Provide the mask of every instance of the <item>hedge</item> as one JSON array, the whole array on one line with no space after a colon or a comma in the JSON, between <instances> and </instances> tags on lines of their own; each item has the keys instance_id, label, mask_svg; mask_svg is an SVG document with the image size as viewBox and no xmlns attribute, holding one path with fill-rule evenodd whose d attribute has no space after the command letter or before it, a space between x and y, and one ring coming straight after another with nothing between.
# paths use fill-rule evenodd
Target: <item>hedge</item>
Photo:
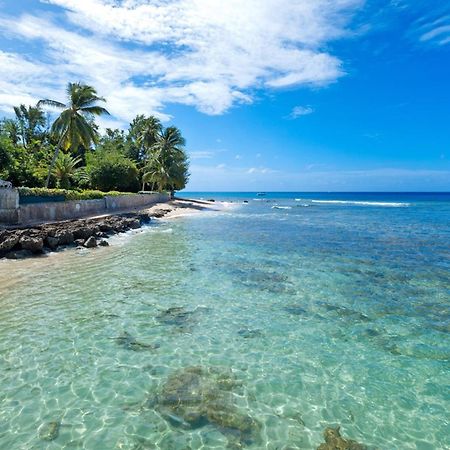
<instances>
[{"instance_id":1,"label":"hedge","mask_svg":"<svg viewBox=\"0 0 450 450\"><path fill-rule=\"evenodd\" d=\"M115 196L128 195L133 193L124 192L120 192L114 191L105 192L97 190L85 190L81 191L77 190L51 189L43 188L39 188L19 187L18 190L21 197L33 196L42 197L59 197L63 196L67 200L80 200L101 199L107 196Z\"/></svg>"}]
</instances>

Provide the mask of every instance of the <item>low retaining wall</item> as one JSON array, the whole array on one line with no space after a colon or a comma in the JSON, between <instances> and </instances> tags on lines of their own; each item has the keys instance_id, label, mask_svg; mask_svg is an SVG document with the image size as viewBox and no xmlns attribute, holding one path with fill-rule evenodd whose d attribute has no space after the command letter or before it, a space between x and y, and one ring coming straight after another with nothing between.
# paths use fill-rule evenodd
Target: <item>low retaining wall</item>
<instances>
[{"instance_id":1,"label":"low retaining wall","mask_svg":"<svg viewBox=\"0 0 450 450\"><path fill-rule=\"evenodd\" d=\"M16 220L3 220L0 215L0 223L11 224L21 224L58 221L62 220L66 220L111 213L115 211L130 211L143 208L159 202L165 202L169 200L169 194L157 193L151 193L147 194L137 194L109 197L105 197L104 199L40 203L17 206L15 210L17 215Z\"/></svg>"},{"instance_id":2,"label":"low retaining wall","mask_svg":"<svg viewBox=\"0 0 450 450\"><path fill-rule=\"evenodd\" d=\"M18 223L19 219L19 194L17 189L7 188L0 187L0 223L14 224Z\"/></svg>"}]
</instances>

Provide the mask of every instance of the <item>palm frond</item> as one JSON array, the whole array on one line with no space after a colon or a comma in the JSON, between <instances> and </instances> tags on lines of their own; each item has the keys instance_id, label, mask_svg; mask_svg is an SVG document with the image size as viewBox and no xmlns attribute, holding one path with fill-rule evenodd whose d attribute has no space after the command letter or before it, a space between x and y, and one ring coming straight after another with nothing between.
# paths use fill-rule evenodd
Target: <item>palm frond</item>
<instances>
[{"instance_id":1,"label":"palm frond","mask_svg":"<svg viewBox=\"0 0 450 450\"><path fill-rule=\"evenodd\" d=\"M84 107L80 108L81 112L90 114L98 116L105 114L106 115L110 115L110 114L104 107L98 106L91 106L87 107Z\"/></svg>"},{"instance_id":2,"label":"palm frond","mask_svg":"<svg viewBox=\"0 0 450 450\"><path fill-rule=\"evenodd\" d=\"M45 106L49 106L61 109L65 108L68 106L65 104L54 100L46 99L41 99L43 100L39 100L37 104L38 107Z\"/></svg>"}]
</instances>

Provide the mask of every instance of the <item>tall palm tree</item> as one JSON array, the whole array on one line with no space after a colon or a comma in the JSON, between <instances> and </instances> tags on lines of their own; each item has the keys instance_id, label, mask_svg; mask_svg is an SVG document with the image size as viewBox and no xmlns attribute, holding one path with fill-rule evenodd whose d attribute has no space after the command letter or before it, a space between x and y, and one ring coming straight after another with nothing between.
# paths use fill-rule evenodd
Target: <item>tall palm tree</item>
<instances>
[{"instance_id":1,"label":"tall palm tree","mask_svg":"<svg viewBox=\"0 0 450 450\"><path fill-rule=\"evenodd\" d=\"M41 127L44 127L46 124L46 118L44 112L39 105L35 106L30 106L26 107L23 103L19 107L14 107L14 111L19 125L22 142L25 148L37 137Z\"/></svg>"},{"instance_id":2,"label":"tall palm tree","mask_svg":"<svg viewBox=\"0 0 450 450\"><path fill-rule=\"evenodd\" d=\"M140 145L147 151L153 146L154 146L158 139L158 137L162 130L162 125L159 119L154 116L149 117L144 119L142 126L137 139L138 144Z\"/></svg>"},{"instance_id":3,"label":"tall palm tree","mask_svg":"<svg viewBox=\"0 0 450 450\"><path fill-rule=\"evenodd\" d=\"M59 139L50 165L46 182L46 187L48 187L51 175L60 150L77 149L80 144L87 150L92 144L97 142L98 134L93 125L92 117L110 113L104 108L96 104L99 102L105 102L104 98L98 96L96 91L93 87L80 83L68 83L67 90L68 103L65 104L54 100L45 99L38 102L38 106L45 105L54 107L63 110L53 124L51 130Z\"/></svg>"},{"instance_id":4,"label":"tall palm tree","mask_svg":"<svg viewBox=\"0 0 450 450\"><path fill-rule=\"evenodd\" d=\"M182 136L180 130L175 127L169 127L158 134L157 139L150 149L150 157L143 178L143 189L146 182L151 182L157 185L159 191L166 190L170 190L172 195L176 189L180 189L184 187L188 177L188 164L187 157L184 150L185 140Z\"/></svg>"}]
</instances>

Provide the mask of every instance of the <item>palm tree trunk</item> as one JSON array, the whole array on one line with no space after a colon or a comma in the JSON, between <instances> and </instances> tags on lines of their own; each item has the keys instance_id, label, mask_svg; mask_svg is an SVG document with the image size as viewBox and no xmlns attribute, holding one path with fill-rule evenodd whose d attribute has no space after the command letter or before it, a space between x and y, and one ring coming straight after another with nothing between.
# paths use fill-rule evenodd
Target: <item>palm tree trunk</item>
<instances>
[{"instance_id":1,"label":"palm tree trunk","mask_svg":"<svg viewBox=\"0 0 450 450\"><path fill-rule=\"evenodd\" d=\"M48 188L49 183L51 174L53 170L56 160L59 154L60 149L62 142L63 137L61 136L58 143L54 154L50 165L45 185L45 188Z\"/></svg>"}]
</instances>

